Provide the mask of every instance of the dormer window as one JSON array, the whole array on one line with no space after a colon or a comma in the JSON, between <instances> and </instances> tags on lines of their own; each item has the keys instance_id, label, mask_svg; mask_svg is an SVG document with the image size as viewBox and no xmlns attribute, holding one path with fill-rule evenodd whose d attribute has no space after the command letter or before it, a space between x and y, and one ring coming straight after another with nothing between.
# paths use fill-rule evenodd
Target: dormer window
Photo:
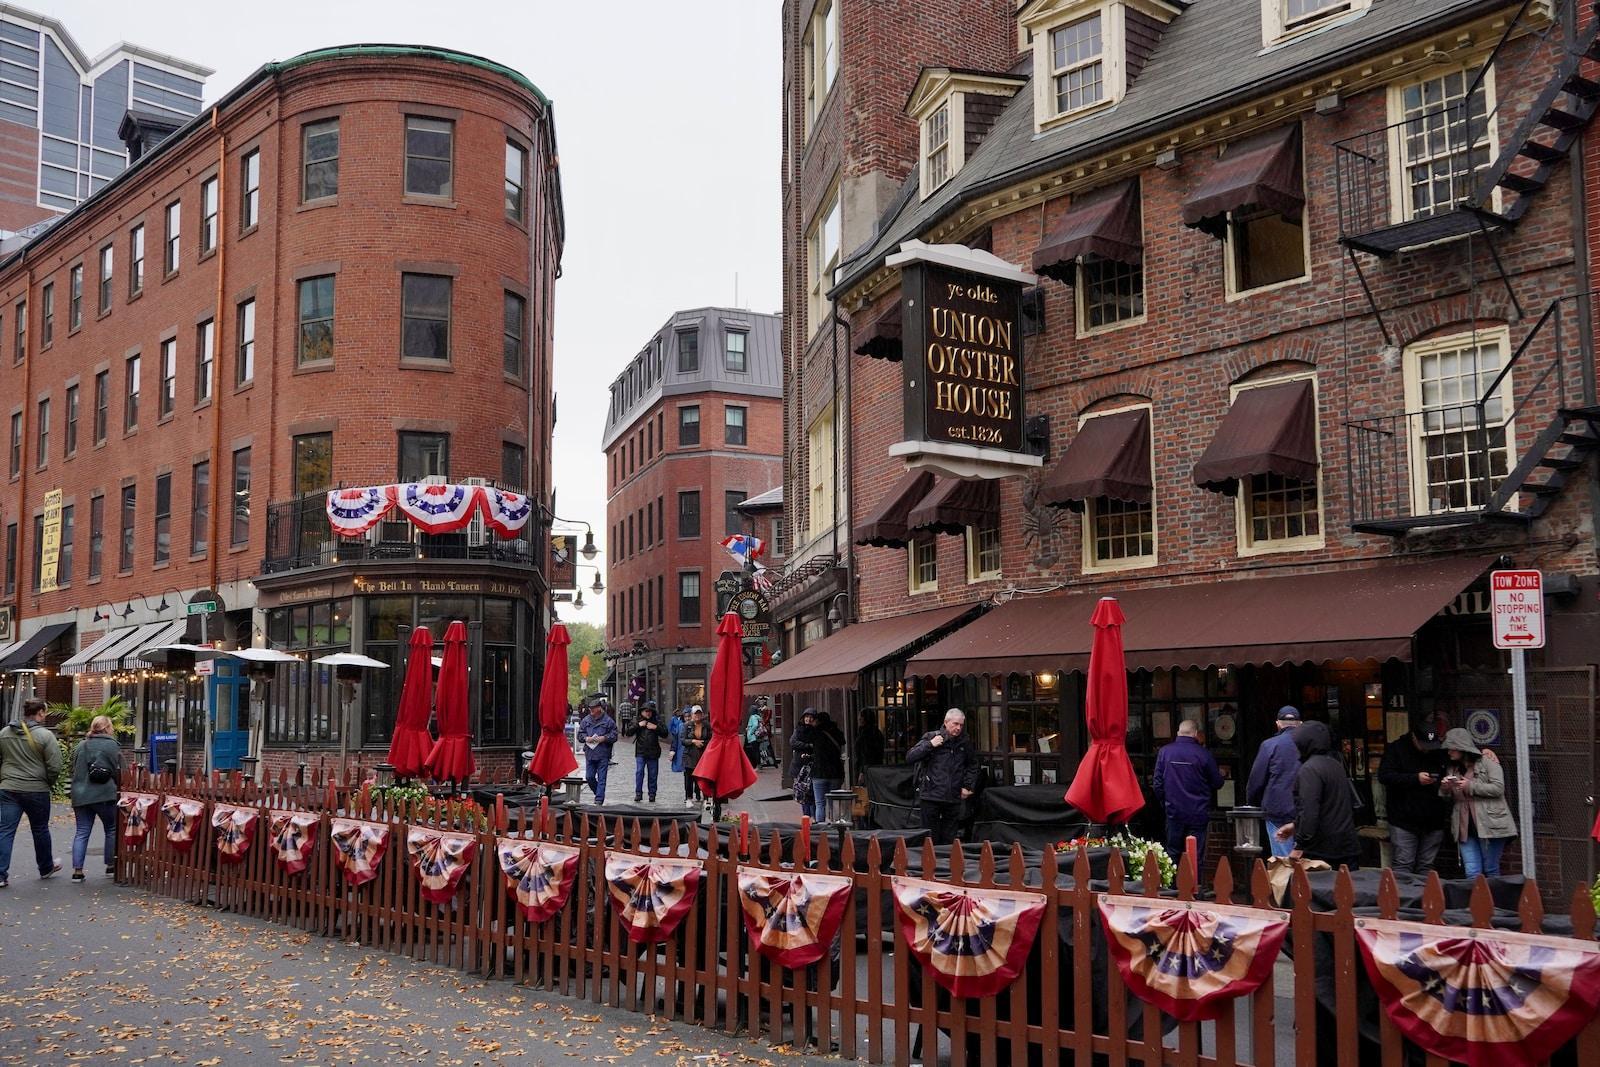
<instances>
[{"instance_id":1,"label":"dormer window","mask_svg":"<svg viewBox=\"0 0 1600 1067\"><path fill-rule=\"evenodd\" d=\"M1264 6L1263 16L1264 42L1269 45L1321 27L1329 23L1364 10L1369 6L1371 0L1263 0Z\"/></svg>"},{"instance_id":2,"label":"dormer window","mask_svg":"<svg viewBox=\"0 0 1600 1067\"><path fill-rule=\"evenodd\" d=\"M1050 34L1051 78L1056 115L1065 115L1099 103L1105 98L1103 13L1097 13L1052 30Z\"/></svg>"},{"instance_id":3,"label":"dormer window","mask_svg":"<svg viewBox=\"0 0 1600 1067\"><path fill-rule=\"evenodd\" d=\"M1018 14L1018 21L1033 50L1035 129L1041 131L1101 108L1116 104L1125 94L1158 44L1166 27L1182 9L1170 0L1028 0ZM1311 3L1317 0L1283 0L1296 3Z\"/></svg>"},{"instance_id":4,"label":"dormer window","mask_svg":"<svg viewBox=\"0 0 1600 1067\"><path fill-rule=\"evenodd\" d=\"M944 183L950 177L949 154L949 101L945 101L924 123L923 137L926 147L926 187L931 191Z\"/></svg>"},{"instance_id":5,"label":"dormer window","mask_svg":"<svg viewBox=\"0 0 1600 1067\"><path fill-rule=\"evenodd\" d=\"M929 67L922 70L906 105L906 113L917 122L920 136L920 196L925 199L955 176L987 135L998 117L1026 79L1011 75L952 70L945 67Z\"/></svg>"}]
</instances>

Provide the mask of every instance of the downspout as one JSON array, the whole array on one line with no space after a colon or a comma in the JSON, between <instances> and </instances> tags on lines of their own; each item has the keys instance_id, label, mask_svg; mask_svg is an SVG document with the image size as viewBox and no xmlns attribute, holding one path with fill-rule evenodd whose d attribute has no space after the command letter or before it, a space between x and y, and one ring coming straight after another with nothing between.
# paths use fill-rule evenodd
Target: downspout
<instances>
[{"instance_id":1,"label":"downspout","mask_svg":"<svg viewBox=\"0 0 1600 1067\"><path fill-rule=\"evenodd\" d=\"M835 375L837 375L837 347L838 329L842 326L845 332L845 344L846 348L844 394L848 416L845 428L845 457L844 472L845 496L849 504L845 513L846 531L845 551L846 555L847 610L844 616L845 624L850 625L857 618L855 595L857 584L854 565L853 516L854 493L853 488L853 400L852 379L853 335L850 321L839 313L837 297L832 301L835 345ZM838 409L836 404L836 429L838 425ZM835 494L837 512L837 493ZM837 514L835 526L837 531Z\"/></svg>"},{"instance_id":2,"label":"downspout","mask_svg":"<svg viewBox=\"0 0 1600 1067\"><path fill-rule=\"evenodd\" d=\"M31 532L31 524L28 520L27 497L29 468L28 451L31 423L29 419L33 360L31 350L34 346L35 324L42 321L40 308L36 306L33 292L34 274L31 265L26 272L24 296L27 312L33 317L24 333L24 371L21 412L21 439L19 443L19 483L18 487L17 546L13 575L16 591L12 633L20 633L20 624L23 618L22 605L24 601L24 579L28 577L24 561L29 559L27 538Z\"/></svg>"},{"instance_id":3,"label":"downspout","mask_svg":"<svg viewBox=\"0 0 1600 1067\"><path fill-rule=\"evenodd\" d=\"M1580 131L1568 162L1572 185L1569 206L1573 241L1576 300L1574 310L1574 320L1578 337L1584 407L1596 404L1595 351L1591 327L1594 321L1593 285L1590 274L1590 254L1587 215L1585 209L1587 198L1587 133ZM1589 509L1593 528L1600 529L1600 467L1596 468L1589 485ZM1563 11L1563 36L1569 47L1578 38L1578 4L1570 4ZM1596 556L1600 559L1600 545L1596 545ZM1558 335L1557 352L1563 340Z\"/></svg>"},{"instance_id":4,"label":"downspout","mask_svg":"<svg viewBox=\"0 0 1600 1067\"><path fill-rule=\"evenodd\" d=\"M212 108L211 127L218 138L217 207L217 256L214 345L212 364L212 436L208 493L209 522L208 541L208 589L216 591L219 580L219 559L222 549L220 537L220 483L224 473L220 464L223 383L222 354L227 350L224 341L224 307L226 252L229 242L226 209L228 199L226 147L226 137L220 126L220 104Z\"/></svg>"}]
</instances>

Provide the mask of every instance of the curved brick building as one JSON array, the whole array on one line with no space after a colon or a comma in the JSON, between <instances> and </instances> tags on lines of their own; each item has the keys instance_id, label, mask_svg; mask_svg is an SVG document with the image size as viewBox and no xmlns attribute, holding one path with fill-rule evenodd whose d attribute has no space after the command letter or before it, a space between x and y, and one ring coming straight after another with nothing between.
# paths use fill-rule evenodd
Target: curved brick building
<instances>
[{"instance_id":1,"label":"curved brick building","mask_svg":"<svg viewBox=\"0 0 1600 1067\"><path fill-rule=\"evenodd\" d=\"M137 705L139 741L181 732L187 765L200 765L206 707L215 718L214 767L253 757L314 764L349 748L375 763L387 742L402 671L377 672L352 693L319 668L281 667L248 716L250 690L223 665L211 680L157 676L131 653L149 644L200 636L184 603L214 603L206 637L314 654L349 649L396 663L411 628L469 621L474 738L492 776L528 741L549 598L542 560L547 526L531 522L520 540L498 540L478 527L428 538L404 523L384 522L360 541L335 540L322 509L326 489L440 477L524 489L545 510L550 500L552 290L564 239L551 104L525 76L480 57L408 45L324 49L265 66L190 123L168 134L130 111L121 125L136 160L127 171L0 263L0 417L5 418L6 478L0 485L4 562L0 582L0 671L33 666L49 699L94 703L115 692Z\"/></svg>"}]
</instances>

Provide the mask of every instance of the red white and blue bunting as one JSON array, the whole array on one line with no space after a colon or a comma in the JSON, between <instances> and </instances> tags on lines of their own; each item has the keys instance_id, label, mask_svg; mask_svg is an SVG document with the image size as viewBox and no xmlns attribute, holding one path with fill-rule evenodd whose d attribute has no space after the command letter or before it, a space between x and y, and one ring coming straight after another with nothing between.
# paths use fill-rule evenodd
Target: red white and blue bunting
<instances>
[{"instance_id":1,"label":"red white and blue bunting","mask_svg":"<svg viewBox=\"0 0 1600 1067\"><path fill-rule=\"evenodd\" d=\"M660 942L670 937L693 907L704 872L704 864L698 860L640 856L607 850L604 862L605 879L626 937L636 943Z\"/></svg>"},{"instance_id":2,"label":"red white and blue bunting","mask_svg":"<svg viewBox=\"0 0 1600 1067\"><path fill-rule=\"evenodd\" d=\"M737 871L737 883L746 929L758 952L784 967L794 969L817 963L829 950L842 924L853 886L850 878L810 872L783 872L740 865Z\"/></svg>"},{"instance_id":3,"label":"red white and blue bunting","mask_svg":"<svg viewBox=\"0 0 1600 1067\"><path fill-rule=\"evenodd\" d=\"M333 858L343 872L348 886L357 887L375 879L378 873L378 867L389 845L390 828L383 824L344 818L334 818L331 822L330 836Z\"/></svg>"},{"instance_id":4,"label":"red white and blue bunting","mask_svg":"<svg viewBox=\"0 0 1600 1067\"><path fill-rule=\"evenodd\" d=\"M962 888L897 875L889 880L903 940L921 966L930 970L934 981L956 997L988 997L1008 987L1022 971L1046 910L1047 898L1039 893L970 887Z\"/></svg>"},{"instance_id":5,"label":"red white and blue bunting","mask_svg":"<svg viewBox=\"0 0 1600 1067\"><path fill-rule=\"evenodd\" d=\"M518 538L534 510L530 496L486 486L482 493L481 503L485 524L504 538L511 539Z\"/></svg>"},{"instance_id":6,"label":"red white and blue bunting","mask_svg":"<svg viewBox=\"0 0 1600 1067\"><path fill-rule=\"evenodd\" d=\"M473 835L441 831L415 826L409 830L406 844L421 885L422 898L441 905L449 904L476 854L477 842Z\"/></svg>"},{"instance_id":7,"label":"red white and blue bunting","mask_svg":"<svg viewBox=\"0 0 1600 1067\"><path fill-rule=\"evenodd\" d=\"M152 813L160 797L154 794L131 792L125 792L118 798L118 806L125 814L122 835L123 844L137 845L144 841L150 829Z\"/></svg>"},{"instance_id":8,"label":"red white and blue bunting","mask_svg":"<svg viewBox=\"0 0 1600 1067\"><path fill-rule=\"evenodd\" d=\"M165 823L167 840L177 851L188 852L194 843L196 830L205 811L204 802L179 797L169 796L162 801L161 809Z\"/></svg>"},{"instance_id":9,"label":"red white and blue bunting","mask_svg":"<svg viewBox=\"0 0 1600 1067\"><path fill-rule=\"evenodd\" d=\"M221 861L235 864L242 863L253 841L259 817L258 809L218 803L213 808L211 819L212 825L216 832L216 844Z\"/></svg>"},{"instance_id":10,"label":"red white and blue bunting","mask_svg":"<svg viewBox=\"0 0 1600 1067\"><path fill-rule=\"evenodd\" d=\"M443 534L461 530L469 524L474 512L478 509L481 496L481 487L465 485L414 483L405 483L395 487L395 505L419 530L429 534Z\"/></svg>"},{"instance_id":11,"label":"red white and blue bunting","mask_svg":"<svg viewBox=\"0 0 1600 1067\"><path fill-rule=\"evenodd\" d=\"M332 530L338 536L350 538L359 537L378 523L394 506L394 486L367 487L335 489L328 492L326 508Z\"/></svg>"},{"instance_id":12,"label":"red white and blue bunting","mask_svg":"<svg viewBox=\"0 0 1600 1067\"><path fill-rule=\"evenodd\" d=\"M279 866L286 874L293 875L306 869L317 840L316 829L321 817L308 812L289 810L274 810L269 813L269 846Z\"/></svg>"},{"instance_id":13,"label":"red white and blue bunting","mask_svg":"<svg viewBox=\"0 0 1600 1067\"><path fill-rule=\"evenodd\" d=\"M420 483L333 489L326 494L326 511L333 534L350 539L362 536L396 509L423 533L442 534L467 528L475 515L481 515L484 525L506 539L520 538L536 507L531 496L490 486Z\"/></svg>"},{"instance_id":14,"label":"red white and blue bunting","mask_svg":"<svg viewBox=\"0 0 1600 1067\"><path fill-rule=\"evenodd\" d=\"M576 847L512 838L497 838L497 857L509 891L514 897L521 913L530 922L539 923L555 915L564 907L574 885L580 853Z\"/></svg>"}]
</instances>

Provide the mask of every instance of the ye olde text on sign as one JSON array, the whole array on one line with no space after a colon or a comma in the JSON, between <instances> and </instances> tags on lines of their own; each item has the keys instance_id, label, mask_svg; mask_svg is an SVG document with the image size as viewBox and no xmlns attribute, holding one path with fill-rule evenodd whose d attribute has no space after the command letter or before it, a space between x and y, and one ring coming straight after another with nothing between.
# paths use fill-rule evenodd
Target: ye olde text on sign
<instances>
[{"instance_id":1,"label":"ye olde text on sign","mask_svg":"<svg viewBox=\"0 0 1600 1067\"><path fill-rule=\"evenodd\" d=\"M921 307L905 309L921 328L917 356L905 359L907 435L912 436L918 423L926 440L976 445L1016 452L1023 449L1023 364L1019 331L1021 284L931 264L920 265Z\"/></svg>"}]
</instances>

